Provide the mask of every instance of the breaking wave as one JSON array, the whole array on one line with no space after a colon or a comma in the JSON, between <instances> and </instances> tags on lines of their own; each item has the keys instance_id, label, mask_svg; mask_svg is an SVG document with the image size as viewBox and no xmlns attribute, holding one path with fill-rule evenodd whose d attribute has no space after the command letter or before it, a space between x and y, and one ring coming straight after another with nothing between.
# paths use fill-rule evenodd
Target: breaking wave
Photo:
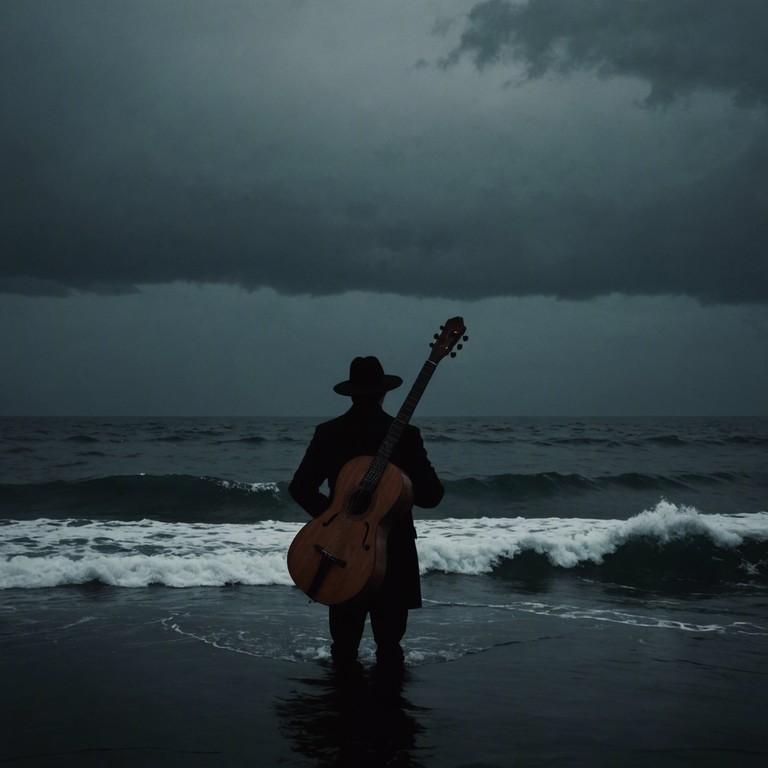
<instances>
[{"instance_id":1,"label":"breaking wave","mask_svg":"<svg viewBox=\"0 0 768 768\"><path fill-rule=\"evenodd\" d=\"M528 578L559 573L610 579L650 588L744 581L768 584L768 513L704 515L692 509L664 502L627 520L486 518L417 521L418 547L423 574L441 573L500 578ZM264 521L251 524L174 523L155 520L123 521L38 519L0 522L0 588L33 588L97 582L122 587L252 585L292 585L285 563L286 550L301 525L293 522Z\"/></svg>"}]
</instances>

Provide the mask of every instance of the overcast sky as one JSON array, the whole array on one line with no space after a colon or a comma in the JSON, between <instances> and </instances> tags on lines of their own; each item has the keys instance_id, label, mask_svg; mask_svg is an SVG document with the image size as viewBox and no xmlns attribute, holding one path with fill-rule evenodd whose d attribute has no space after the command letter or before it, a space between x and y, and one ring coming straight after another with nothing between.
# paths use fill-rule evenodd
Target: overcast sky
<instances>
[{"instance_id":1,"label":"overcast sky","mask_svg":"<svg viewBox=\"0 0 768 768\"><path fill-rule=\"evenodd\" d=\"M442 363L418 413L502 415L765 415L768 386L768 4L762 0L439 0L237 0L4 0L0 5L0 233L0 355L0 413L80 415L327 415L346 404L330 391L356 354L376 354L410 385L429 350L426 344L446 317L463 315L471 338L457 358ZM390 411L398 407L405 389L389 395Z\"/></svg>"}]
</instances>

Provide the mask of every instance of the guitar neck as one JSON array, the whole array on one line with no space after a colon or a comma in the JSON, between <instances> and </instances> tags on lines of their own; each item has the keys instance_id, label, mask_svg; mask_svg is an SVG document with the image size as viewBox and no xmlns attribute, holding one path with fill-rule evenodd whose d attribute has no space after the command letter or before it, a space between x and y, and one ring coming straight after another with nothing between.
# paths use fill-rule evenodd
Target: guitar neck
<instances>
[{"instance_id":1,"label":"guitar neck","mask_svg":"<svg viewBox=\"0 0 768 768\"><path fill-rule=\"evenodd\" d=\"M438 364L429 358L424 364L401 408L392 423L376 455L362 481L360 486L371 492L375 489L394 450L406 426L409 422Z\"/></svg>"},{"instance_id":2,"label":"guitar neck","mask_svg":"<svg viewBox=\"0 0 768 768\"><path fill-rule=\"evenodd\" d=\"M446 321L445 325L441 327L441 333L434 336L436 341L431 344L432 352L425 362L410 391L388 431L374 459L360 484L361 488L372 493L376 488L385 470L388 461L424 392L440 360L449 354L453 357L457 354L451 351L455 345L459 350L463 347L458 342L466 330L462 317L455 317ZM468 337L464 336L462 340L466 341Z\"/></svg>"}]
</instances>

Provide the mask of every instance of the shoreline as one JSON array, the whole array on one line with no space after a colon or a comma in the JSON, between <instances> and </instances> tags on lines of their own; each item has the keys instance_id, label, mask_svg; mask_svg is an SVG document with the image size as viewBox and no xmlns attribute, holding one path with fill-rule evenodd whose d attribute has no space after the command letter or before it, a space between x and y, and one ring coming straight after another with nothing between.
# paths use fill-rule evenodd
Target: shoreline
<instances>
[{"instance_id":1,"label":"shoreline","mask_svg":"<svg viewBox=\"0 0 768 768\"><path fill-rule=\"evenodd\" d=\"M5 692L0 714L5 727L0 764L46 766L97 766L346 765L383 764L450 768L558 765L563 766L727 766L737 757L741 766L762 766L768 754L768 738L764 731L768 705L760 645L733 661L739 639L654 631L637 627L609 628L543 618L519 627L518 639L452 661L408 667L403 680L378 680L369 668L358 681L338 680L326 662L287 662L219 648L158 626L156 618L142 622L138 613L129 623L93 629L74 621L67 634L55 639L13 633L6 622L0 647Z\"/></svg>"}]
</instances>

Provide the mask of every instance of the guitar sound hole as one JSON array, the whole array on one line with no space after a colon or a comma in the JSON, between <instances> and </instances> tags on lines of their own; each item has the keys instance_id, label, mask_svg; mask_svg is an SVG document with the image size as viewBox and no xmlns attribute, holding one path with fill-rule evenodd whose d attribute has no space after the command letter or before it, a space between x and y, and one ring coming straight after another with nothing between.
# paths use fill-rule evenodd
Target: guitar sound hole
<instances>
[{"instance_id":1,"label":"guitar sound hole","mask_svg":"<svg viewBox=\"0 0 768 768\"><path fill-rule=\"evenodd\" d=\"M348 515L357 516L364 514L369 508L371 503L372 497L371 493L358 488L350 497L347 509Z\"/></svg>"}]
</instances>

